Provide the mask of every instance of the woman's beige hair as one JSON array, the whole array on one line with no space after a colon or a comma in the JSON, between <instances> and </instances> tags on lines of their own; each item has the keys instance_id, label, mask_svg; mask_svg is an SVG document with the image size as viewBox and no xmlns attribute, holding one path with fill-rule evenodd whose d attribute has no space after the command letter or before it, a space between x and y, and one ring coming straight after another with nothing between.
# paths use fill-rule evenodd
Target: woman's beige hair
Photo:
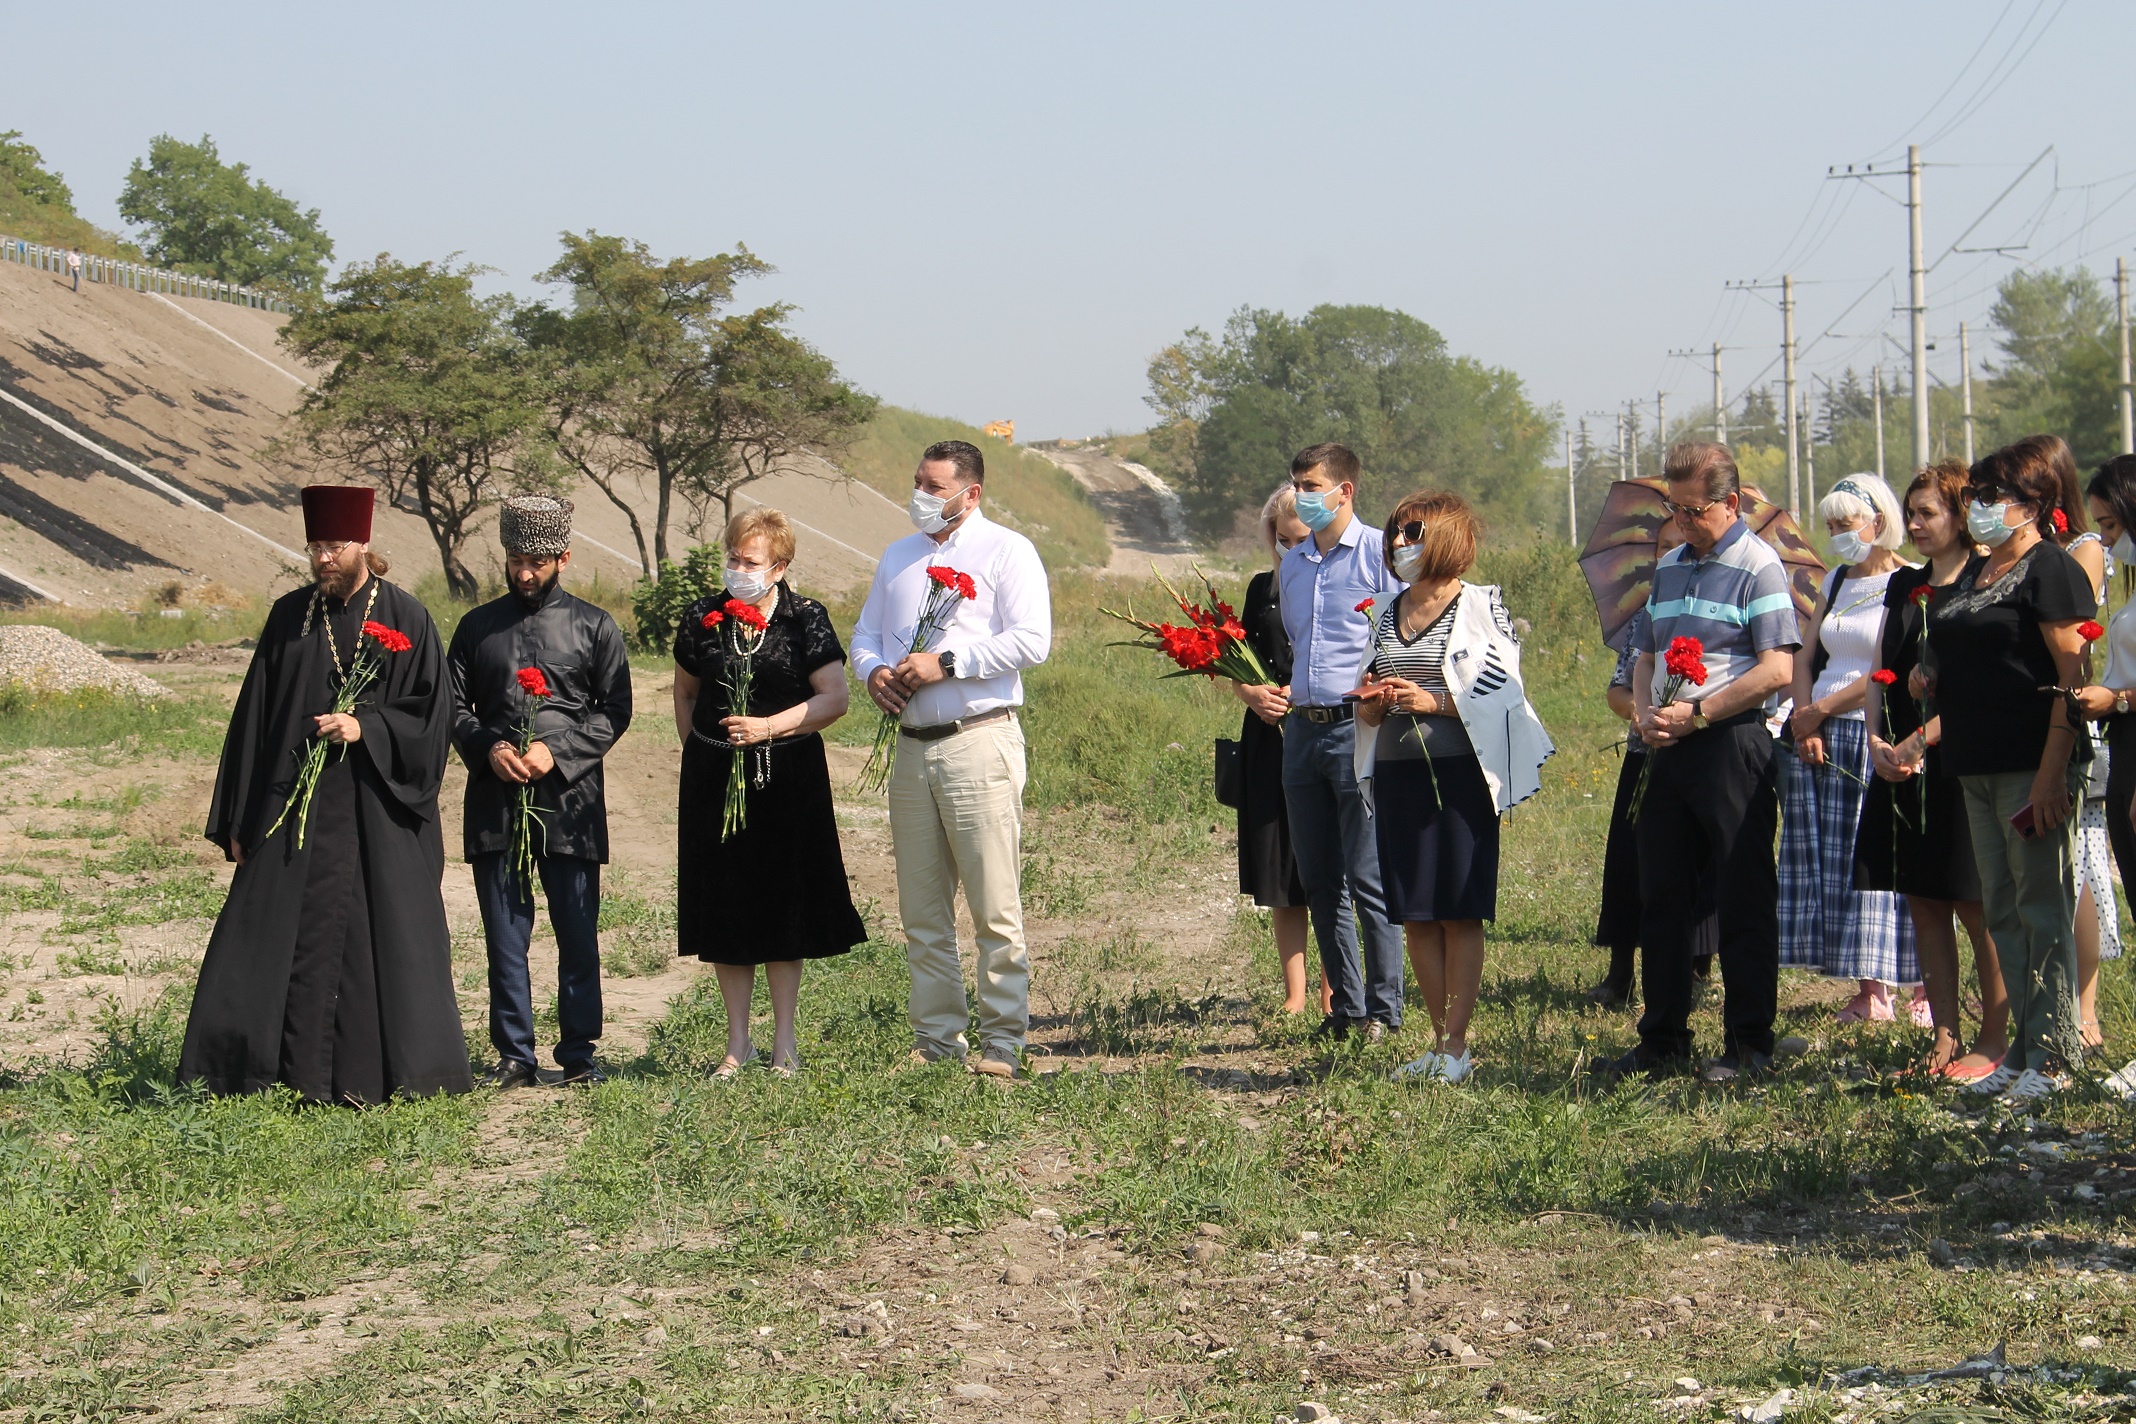
<instances>
[{"instance_id":1,"label":"woman's beige hair","mask_svg":"<svg viewBox=\"0 0 2136 1424\"><path fill-rule=\"evenodd\" d=\"M1272 564L1279 561L1276 530L1279 521L1285 513L1295 513L1296 491L1293 485L1287 480L1273 491L1262 507L1259 526L1261 540Z\"/></svg>"},{"instance_id":2,"label":"woman's beige hair","mask_svg":"<svg viewBox=\"0 0 2136 1424\"><path fill-rule=\"evenodd\" d=\"M763 537L772 562L779 564L790 563L796 551L796 539L792 523L781 511L767 507L756 507L737 514L729 521L723 536L724 549L730 554L750 538Z\"/></svg>"},{"instance_id":3,"label":"woman's beige hair","mask_svg":"<svg viewBox=\"0 0 2136 1424\"><path fill-rule=\"evenodd\" d=\"M1393 563L1394 541L1400 525L1418 520L1425 524L1424 536L1418 547L1424 550L1418 573L1419 580L1459 577L1475 564L1482 526L1472 507L1460 496L1450 491L1421 491L1405 497L1391 513L1383 531L1383 554L1390 569Z\"/></svg>"}]
</instances>

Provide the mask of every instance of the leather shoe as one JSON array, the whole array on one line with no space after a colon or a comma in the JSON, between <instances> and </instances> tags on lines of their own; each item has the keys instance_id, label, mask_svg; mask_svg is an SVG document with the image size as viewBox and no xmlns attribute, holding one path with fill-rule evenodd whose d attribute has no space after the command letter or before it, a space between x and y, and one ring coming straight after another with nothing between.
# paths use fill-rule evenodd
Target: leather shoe
<instances>
[{"instance_id":1,"label":"leather shoe","mask_svg":"<svg viewBox=\"0 0 2136 1424\"><path fill-rule=\"evenodd\" d=\"M589 1061L584 1063L567 1066L557 1082L558 1087L588 1087L597 1086L607 1081L606 1075Z\"/></svg>"},{"instance_id":2,"label":"leather shoe","mask_svg":"<svg viewBox=\"0 0 2136 1424\"><path fill-rule=\"evenodd\" d=\"M1710 1084L1725 1084L1769 1073L1772 1061L1769 1055L1753 1051L1734 1051L1713 1059L1704 1068L1701 1079Z\"/></svg>"},{"instance_id":3,"label":"leather shoe","mask_svg":"<svg viewBox=\"0 0 2136 1424\"><path fill-rule=\"evenodd\" d=\"M501 1062L484 1077L485 1085L503 1091L540 1085L539 1072L535 1065L517 1060L506 1060Z\"/></svg>"},{"instance_id":4,"label":"leather shoe","mask_svg":"<svg viewBox=\"0 0 2136 1424\"><path fill-rule=\"evenodd\" d=\"M1630 985L1606 978L1587 991L1585 997L1592 1002L1602 1007L1611 1009L1623 1007L1630 999Z\"/></svg>"},{"instance_id":5,"label":"leather shoe","mask_svg":"<svg viewBox=\"0 0 2136 1424\"><path fill-rule=\"evenodd\" d=\"M1640 1044L1617 1058L1598 1061L1591 1070L1597 1076L1612 1082L1636 1075L1658 1078L1684 1075L1692 1070L1689 1058L1661 1055Z\"/></svg>"},{"instance_id":6,"label":"leather shoe","mask_svg":"<svg viewBox=\"0 0 2136 1424\"><path fill-rule=\"evenodd\" d=\"M1347 1037L1358 1028L1361 1022L1344 1015L1328 1014L1313 1032L1312 1037L1318 1040L1339 1041Z\"/></svg>"}]
</instances>

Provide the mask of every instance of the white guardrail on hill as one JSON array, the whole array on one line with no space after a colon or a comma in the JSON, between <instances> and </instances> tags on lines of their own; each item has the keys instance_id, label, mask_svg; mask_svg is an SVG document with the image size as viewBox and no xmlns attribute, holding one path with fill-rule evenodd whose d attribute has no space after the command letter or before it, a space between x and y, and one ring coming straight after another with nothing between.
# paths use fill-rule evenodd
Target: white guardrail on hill
<instances>
[{"instance_id":1,"label":"white guardrail on hill","mask_svg":"<svg viewBox=\"0 0 2136 1424\"><path fill-rule=\"evenodd\" d=\"M264 291L192 275L83 253L81 260L83 279L136 291L211 300L271 311L288 312L293 308L287 298ZM66 276L68 248L44 245L0 234L0 260Z\"/></svg>"}]
</instances>

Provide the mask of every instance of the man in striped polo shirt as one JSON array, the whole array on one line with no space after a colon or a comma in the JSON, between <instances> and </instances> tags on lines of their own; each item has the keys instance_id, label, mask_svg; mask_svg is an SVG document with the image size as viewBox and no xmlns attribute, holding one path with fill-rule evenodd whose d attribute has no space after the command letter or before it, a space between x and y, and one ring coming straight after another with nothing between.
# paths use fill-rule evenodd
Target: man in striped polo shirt
<instances>
[{"instance_id":1,"label":"man in striped polo shirt","mask_svg":"<svg viewBox=\"0 0 2136 1424\"><path fill-rule=\"evenodd\" d=\"M1724 1082L1769 1066L1774 1045L1778 961L1776 833L1778 813L1773 740L1764 722L1766 706L1790 680L1799 633L1789 580L1778 555L1740 520L1739 472L1726 445L1685 441L1669 450L1664 469L1670 511L1687 540L1657 563L1646 621L1635 636L1639 657L1633 676L1637 730L1650 749L1650 776L1637 829L1641 882L1645 1009L1639 1022L1640 1046L1608 1066L1616 1073L1681 1071L1691 1065L1694 1041L1688 1022L1695 998L1692 962L1697 924L1711 906L1721 907L1718 953L1725 991L1723 1052L1706 1069L1707 1080ZM1679 636L1700 640L1707 679L1661 707L1653 703L1666 677L1661 656Z\"/></svg>"}]
</instances>

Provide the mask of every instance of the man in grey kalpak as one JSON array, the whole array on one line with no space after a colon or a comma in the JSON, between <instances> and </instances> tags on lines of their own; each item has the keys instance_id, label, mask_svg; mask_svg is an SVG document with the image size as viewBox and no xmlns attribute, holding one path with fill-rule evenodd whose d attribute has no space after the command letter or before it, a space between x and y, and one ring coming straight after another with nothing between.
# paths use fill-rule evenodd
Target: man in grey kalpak
<instances>
[{"instance_id":1,"label":"man in grey kalpak","mask_svg":"<svg viewBox=\"0 0 2136 1424\"><path fill-rule=\"evenodd\" d=\"M570 561L570 501L523 495L505 501L500 520L511 592L466 614L454 633L447 659L454 709L453 740L469 770L464 813L464 849L473 870L488 950L491 1040L501 1059L490 1080L501 1089L538 1083L528 956L534 910L532 887L515 871L512 852L521 789L531 784L540 822L531 838L559 952L557 1061L567 1084L599 1082L592 1055L603 1023L597 937L600 867L609 857L602 758L630 724L632 709L629 667L622 635L608 613L569 594L559 582ZM532 699L518 676L525 669L539 670L549 696ZM533 738L521 753L520 728L532 710Z\"/></svg>"}]
</instances>

